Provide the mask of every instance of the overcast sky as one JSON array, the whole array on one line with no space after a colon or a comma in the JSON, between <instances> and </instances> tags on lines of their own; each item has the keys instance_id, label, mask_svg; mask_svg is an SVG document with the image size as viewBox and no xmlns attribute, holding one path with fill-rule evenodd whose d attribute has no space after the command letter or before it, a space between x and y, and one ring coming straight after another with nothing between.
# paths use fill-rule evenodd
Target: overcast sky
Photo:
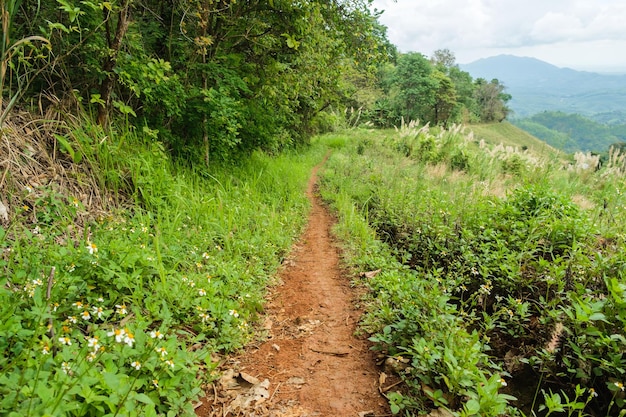
<instances>
[{"instance_id":1,"label":"overcast sky","mask_svg":"<svg viewBox=\"0 0 626 417\"><path fill-rule=\"evenodd\" d=\"M374 0L374 7L385 11L380 20L388 29L388 38L403 52L414 51L429 56L437 49L449 48L455 55L459 64L468 63L477 59L502 54L534 57L558 66L582 70L626 72L626 0L396 0Z\"/></svg>"}]
</instances>

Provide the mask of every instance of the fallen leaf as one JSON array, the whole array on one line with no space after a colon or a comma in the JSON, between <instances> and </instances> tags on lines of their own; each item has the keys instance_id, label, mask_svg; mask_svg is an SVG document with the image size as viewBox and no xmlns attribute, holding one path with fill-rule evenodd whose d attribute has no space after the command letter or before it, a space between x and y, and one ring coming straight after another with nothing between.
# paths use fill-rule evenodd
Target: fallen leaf
<instances>
[{"instance_id":1,"label":"fallen leaf","mask_svg":"<svg viewBox=\"0 0 626 417\"><path fill-rule=\"evenodd\" d=\"M362 272L358 275L361 277L364 277L370 279L374 277L380 273L381 271L381 269L377 269L377 270L366 272Z\"/></svg>"},{"instance_id":2,"label":"fallen leaf","mask_svg":"<svg viewBox=\"0 0 626 417\"><path fill-rule=\"evenodd\" d=\"M381 386L385 384L387 377L387 375L383 372L381 372L379 376L379 385Z\"/></svg>"},{"instance_id":3,"label":"fallen leaf","mask_svg":"<svg viewBox=\"0 0 626 417\"><path fill-rule=\"evenodd\" d=\"M259 384L260 382L261 381L257 378L251 375L244 372L240 372L240 377L247 382L253 385Z\"/></svg>"}]
</instances>

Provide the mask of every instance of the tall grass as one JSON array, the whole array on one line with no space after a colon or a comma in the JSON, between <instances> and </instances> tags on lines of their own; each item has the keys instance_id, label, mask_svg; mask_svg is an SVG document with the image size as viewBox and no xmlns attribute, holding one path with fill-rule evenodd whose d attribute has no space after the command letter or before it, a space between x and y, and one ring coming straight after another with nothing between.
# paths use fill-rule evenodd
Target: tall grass
<instances>
[{"instance_id":1,"label":"tall grass","mask_svg":"<svg viewBox=\"0 0 626 417\"><path fill-rule=\"evenodd\" d=\"M560 155L539 153L519 147L482 143L461 127L444 130L406 124L392 136L367 131L345 132L345 146L331 157L322 179L321 193L340 213L339 235L345 240L351 264L363 271L382 270L379 274L364 280L371 290L371 309L363 322L378 350L409 364L399 373L407 385L388 396L394 412L410 413L444 407L463 416L517 415L556 412L559 407L577 415L618 415L624 403L621 387L626 375L619 341L625 340L624 272L622 267L624 238L622 174L612 167L582 169Z\"/></svg>"},{"instance_id":2,"label":"tall grass","mask_svg":"<svg viewBox=\"0 0 626 417\"><path fill-rule=\"evenodd\" d=\"M85 210L89 197L68 195L61 189L42 187L22 191L26 205L7 228L0 227L1 268L0 295L0 414L20 416L56 415L127 415L131 416L194 415L191 403L201 395L201 384L214 377L211 353L236 350L252 337L255 319L262 305L265 290L302 227L309 207L304 192L311 168L321 160L325 151L320 145L301 153L287 153L274 157L257 152L236 165L201 170L172 160L155 137L124 129L105 133L98 127L85 123L69 132L65 139L87 168L103 191L104 206L97 212Z\"/></svg>"}]
</instances>

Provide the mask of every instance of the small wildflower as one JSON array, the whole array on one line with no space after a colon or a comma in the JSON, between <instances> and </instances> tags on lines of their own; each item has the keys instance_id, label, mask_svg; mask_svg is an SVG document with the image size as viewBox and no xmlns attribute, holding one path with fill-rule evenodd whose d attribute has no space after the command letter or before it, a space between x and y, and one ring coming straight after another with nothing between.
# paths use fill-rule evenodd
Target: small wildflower
<instances>
[{"instance_id":1,"label":"small wildflower","mask_svg":"<svg viewBox=\"0 0 626 417\"><path fill-rule=\"evenodd\" d=\"M140 243L140 249L145 249L146 247L146 245L142 243L141 245Z\"/></svg>"},{"instance_id":2,"label":"small wildflower","mask_svg":"<svg viewBox=\"0 0 626 417\"><path fill-rule=\"evenodd\" d=\"M60 337L58 340L61 344L69 346L72 345L71 339L68 337Z\"/></svg>"},{"instance_id":3,"label":"small wildflower","mask_svg":"<svg viewBox=\"0 0 626 417\"><path fill-rule=\"evenodd\" d=\"M32 193L33 191L32 187L28 186L25 186L25 188L28 193Z\"/></svg>"},{"instance_id":4,"label":"small wildflower","mask_svg":"<svg viewBox=\"0 0 626 417\"><path fill-rule=\"evenodd\" d=\"M71 201L71 205L76 208L80 207L79 206L79 203L77 199L76 198L72 198Z\"/></svg>"},{"instance_id":5,"label":"small wildflower","mask_svg":"<svg viewBox=\"0 0 626 417\"><path fill-rule=\"evenodd\" d=\"M84 308L84 304L82 302L78 301L74 303L73 302L73 306L74 306L78 309L82 309Z\"/></svg>"},{"instance_id":6,"label":"small wildflower","mask_svg":"<svg viewBox=\"0 0 626 417\"><path fill-rule=\"evenodd\" d=\"M97 302L101 302L100 303L104 302L104 298L103 297L99 297L97 300Z\"/></svg>"},{"instance_id":7,"label":"small wildflower","mask_svg":"<svg viewBox=\"0 0 626 417\"><path fill-rule=\"evenodd\" d=\"M93 349L93 351L97 351L100 347L99 341L98 337L87 338L89 348Z\"/></svg>"},{"instance_id":8,"label":"small wildflower","mask_svg":"<svg viewBox=\"0 0 626 417\"><path fill-rule=\"evenodd\" d=\"M590 396L593 397L598 397L598 393L596 392L594 388L590 388Z\"/></svg>"},{"instance_id":9,"label":"small wildflower","mask_svg":"<svg viewBox=\"0 0 626 417\"><path fill-rule=\"evenodd\" d=\"M203 264L201 262L197 262L196 265L196 267L200 269L203 268Z\"/></svg>"},{"instance_id":10,"label":"small wildflower","mask_svg":"<svg viewBox=\"0 0 626 417\"><path fill-rule=\"evenodd\" d=\"M156 338L159 339L163 339L164 335L159 331L158 330L154 331L151 331L150 333L150 337L154 339Z\"/></svg>"},{"instance_id":11,"label":"small wildflower","mask_svg":"<svg viewBox=\"0 0 626 417\"><path fill-rule=\"evenodd\" d=\"M141 230L144 234L145 233L149 230L148 229L146 226L142 225L141 226Z\"/></svg>"},{"instance_id":12,"label":"small wildflower","mask_svg":"<svg viewBox=\"0 0 626 417\"><path fill-rule=\"evenodd\" d=\"M196 285L195 282L190 280L188 285L193 288Z\"/></svg>"},{"instance_id":13,"label":"small wildflower","mask_svg":"<svg viewBox=\"0 0 626 417\"><path fill-rule=\"evenodd\" d=\"M502 378L500 380L501 385L505 387L506 386L508 385L506 381Z\"/></svg>"},{"instance_id":14,"label":"small wildflower","mask_svg":"<svg viewBox=\"0 0 626 417\"><path fill-rule=\"evenodd\" d=\"M105 310L101 307L92 306L92 314L98 318L99 319L101 319L104 311Z\"/></svg>"},{"instance_id":15,"label":"small wildflower","mask_svg":"<svg viewBox=\"0 0 626 417\"><path fill-rule=\"evenodd\" d=\"M173 369L174 367L175 366L173 361L171 360L167 360L166 359L165 364L169 366Z\"/></svg>"},{"instance_id":16,"label":"small wildflower","mask_svg":"<svg viewBox=\"0 0 626 417\"><path fill-rule=\"evenodd\" d=\"M74 316L68 316L67 320L71 323L74 324L78 323L77 322L77 318Z\"/></svg>"},{"instance_id":17,"label":"small wildflower","mask_svg":"<svg viewBox=\"0 0 626 417\"><path fill-rule=\"evenodd\" d=\"M201 289L200 288L198 292L200 296L206 296L206 291L207 290Z\"/></svg>"},{"instance_id":18,"label":"small wildflower","mask_svg":"<svg viewBox=\"0 0 626 417\"><path fill-rule=\"evenodd\" d=\"M204 313L200 313L199 316L201 319L203 323L204 323L210 319L210 316L208 314Z\"/></svg>"},{"instance_id":19,"label":"small wildflower","mask_svg":"<svg viewBox=\"0 0 626 417\"><path fill-rule=\"evenodd\" d=\"M141 366L141 363L137 361L133 361L132 363L131 361L131 367L135 368L136 370L140 370Z\"/></svg>"},{"instance_id":20,"label":"small wildflower","mask_svg":"<svg viewBox=\"0 0 626 417\"><path fill-rule=\"evenodd\" d=\"M91 351L93 352L89 352L86 358L86 359L88 362L92 362L96 359L97 355L96 351Z\"/></svg>"},{"instance_id":21,"label":"small wildflower","mask_svg":"<svg viewBox=\"0 0 626 417\"><path fill-rule=\"evenodd\" d=\"M106 334L110 337L115 337L115 341L118 343L122 343L124 340L126 335L126 331L123 329L115 329L112 331Z\"/></svg>"},{"instance_id":22,"label":"small wildflower","mask_svg":"<svg viewBox=\"0 0 626 417\"><path fill-rule=\"evenodd\" d=\"M84 310L81 314L82 319L85 320L89 320L91 318L90 313L86 310Z\"/></svg>"},{"instance_id":23,"label":"small wildflower","mask_svg":"<svg viewBox=\"0 0 626 417\"><path fill-rule=\"evenodd\" d=\"M209 254L206 252L205 251L202 255L202 258L205 259L209 259Z\"/></svg>"},{"instance_id":24,"label":"small wildflower","mask_svg":"<svg viewBox=\"0 0 626 417\"><path fill-rule=\"evenodd\" d=\"M97 253L98 249L95 243L89 241L86 247L86 248L91 256L92 255L95 253Z\"/></svg>"},{"instance_id":25,"label":"small wildflower","mask_svg":"<svg viewBox=\"0 0 626 417\"><path fill-rule=\"evenodd\" d=\"M616 387L622 391L626 390L625 389L625 387L623 383L621 382L614 382L614 384Z\"/></svg>"},{"instance_id":26,"label":"small wildflower","mask_svg":"<svg viewBox=\"0 0 626 417\"><path fill-rule=\"evenodd\" d=\"M123 304L121 305L116 305L116 314L121 315L119 316L124 316L128 314L127 307Z\"/></svg>"},{"instance_id":27,"label":"small wildflower","mask_svg":"<svg viewBox=\"0 0 626 417\"><path fill-rule=\"evenodd\" d=\"M153 379L152 381L152 385L153 384L155 388L159 388L159 381L157 379Z\"/></svg>"},{"instance_id":28,"label":"small wildflower","mask_svg":"<svg viewBox=\"0 0 626 417\"><path fill-rule=\"evenodd\" d=\"M163 347L161 347L156 349L156 352L160 354L161 357L163 357L167 355L167 352L165 348Z\"/></svg>"},{"instance_id":29,"label":"small wildflower","mask_svg":"<svg viewBox=\"0 0 626 417\"><path fill-rule=\"evenodd\" d=\"M42 354L44 355L48 355L50 352L50 348L47 344L42 347Z\"/></svg>"},{"instance_id":30,"label":"small wildflower","mask_svg":"<svg viewBox=\"0 0 626 417\"><path fill-rule=\"evenodd\" d=\"M66 374L72 375L71 367L68 362L63 362L62 365L62 371Z\"/></svg>"},{"instance_id":31,"label":"small wildflower","mask_svg":"<svg viewBox=\"0 0 626 417\"><path fill-rule=\"evenodd\" d=\"M76 266L73 262L72 264L71 264L67 267L67 271L71 273L72 272L75 270Z\"/></svg>"},{"instance_id":32,"label":"small wildflower","mask_svg":"<svg viewBox=\"0 0 626 417\"><path fill-rule=\"evenodd\" d=\"M37 225L31 232L32 234L37 235L41 233L41 230L39 226Z\"/></svg>"},{"instance_id":33,"label":"small wildflower","mask_svg":"<svg viewBox=\"0 0 626 417\"><path fill-rule=\"evenodd\" d=\"M236 317L239 317L239 313L236 310L232 309L230 310L229 311L229 315Z\"/></svg>"},{"instance_id":34,"label":"small wildflower","mask_svg":"<svg viewBox=\"0 0 626 417\"><path fill-rule=\"evenodd\" d=\"M134 336L130 331L126 330L126 333L124 339L124 344L125 342L128 346L132 347L135 341L135 337Z\"/></svg>"}]
</instances>

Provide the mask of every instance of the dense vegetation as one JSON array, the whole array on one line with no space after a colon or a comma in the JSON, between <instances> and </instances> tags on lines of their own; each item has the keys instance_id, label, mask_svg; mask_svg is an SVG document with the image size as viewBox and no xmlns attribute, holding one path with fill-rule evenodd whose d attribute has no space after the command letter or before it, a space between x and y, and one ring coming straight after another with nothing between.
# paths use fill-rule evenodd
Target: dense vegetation
<instances>
[{"instance_id":1,"label":"dense vegetation","mask_svg":"<svg viewBox=\"0 0 626 417\"><path fill-rule=\"evenodd\" d=\"M567 399L570 409L584 402L589 413L612 415L623 405L623 303L622 256L616 248L623 246L619 156L597 173L560 170L563 164L541 161L531 153L502 146L476 145L453 122L499 122L507 117L509 96L499 80L474 79L456 65L452 52L442 49L429 58L419 53L396 54L368 0L299 1L287 0L70 1L0 0L3 38L0 47L2 106L0 151L0 414L15 416L193 415L192 404L213 374L215 354L236 350L251 338L266 287L303 223L307 207L302 191L311 167L322 159L326 143L308 141L313 133L349 126L402 126L400 132L325 139L335 150L324 179L323 192L345 219L343 237L351 242L358 267L384 270L370 282L372 311L365 324L381 352L411 364L403 370L406 388L388 396L395 413L445 406L463 415L496 415L511 412L512 399L502 392L502 377L514 388L519 377L540 375L546 400L535 395L532 403L557 411L556 401ZM582 209L570 202L575 191L577 201L590 203ZM501 189L514 190L507 197L491 194ZM508 353L515 366L496 359ZM419 118L421 126L403 124Z\"/></svg>"},{"instance_id":2,"label":"dense vegetation","mask_svg":"<svg viewBox=\"0 0 626 417\"><path fill-rule=\"evenodd\" d=\"M82 167L66 173L67 159L56 155L58 165L46 165L45 149L22 139L14 132L6 136L16 147L1 143L3 155L15 155L11 164L21 164L26 176L14 171L8 179L14 204L1 204L6 211L0 217L0 415L13 416L121 416L194 415L192 405L203 392L202 385L212 379L219 359L213 355L237 349L253 337L253 324L262 304L266 288L305 222L308 205L303 193L312 166L321 160L324 149L311 147L305 156L287 153L273 157L257 152L235 166L214 167L210 174L174 161L150 137L124 130L98 143L91 138L105 136L101 128L83 120L75 146L83 153ZM101 200L100 210L95 210L93 200ZM65 175L61 186L53 178Z\"/></svg>"},{"instance_id":3,"label":"dense vegetation","mask_svg":"<svg viewBox=\"0 0 626 417\"><path fill-rule=\"evenodd\" d=\"M411 415L441 406L456 411L458 416L538 415L623 416L626 360L624 353L626 314L624 272L624 236L623 156L596 173L581 159L567 164L554 154L543 156L518 148L489 145L459 127L440 131L410 124L397 132L359 131L322 139L336 148L323 175L321 193L340 214L339 234L345 241L350 263L359 271L379 271L362 277L369 290L370 311L364 322L379 350L395 359L406 387L388 395L393 412Z\"/></svg>"},{"instance_id":4,"label":"dense vegetation","mask_svg":"<svg viewBox=\"0 0 626 417\"><path fill-rule=\"evenodd\" d=\"M516 119L512 121L515 125L527 131L551 145L568 152L585 151L593 151L599 153L608 153L610 146L626 141L626 124L607 124L594 121L582 115L551 111L545 111L524 119Z\"/></svg>"}]
</instances>

